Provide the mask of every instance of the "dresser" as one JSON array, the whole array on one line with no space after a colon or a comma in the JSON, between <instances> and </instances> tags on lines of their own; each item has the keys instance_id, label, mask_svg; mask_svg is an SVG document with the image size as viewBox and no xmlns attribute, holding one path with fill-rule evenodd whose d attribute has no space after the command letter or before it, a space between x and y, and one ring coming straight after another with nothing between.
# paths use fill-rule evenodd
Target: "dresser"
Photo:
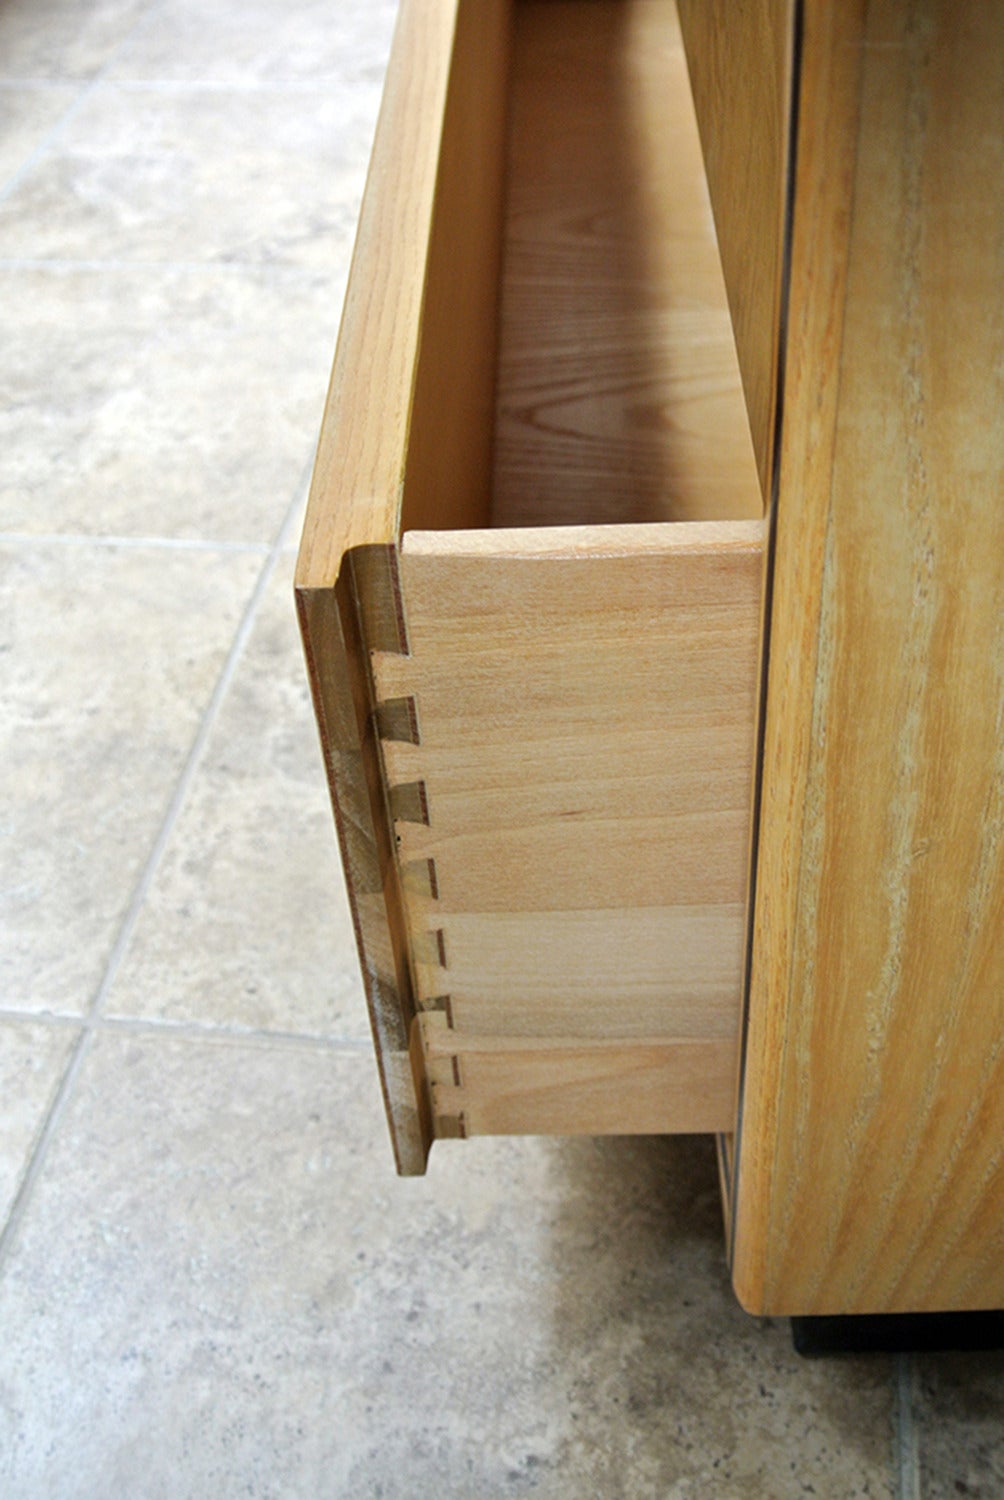
<instances>
[{"instance_id":1,"label":"dresser","mask_svg":"<svg viewBox=\"0 0 1004 1500\"><path fill-rule=\"evenodd\" d=\"M797 1314L964 1309L1004 1304L1004 911L1004 11L994 4L672 0L403 0L360 224L297 571L297 601L398 1170L420 1173L436 1138L504 1134L712 1132L718 1140L730 1262L738 1298L751 1312Z\"/></svg>"}]
</instances>

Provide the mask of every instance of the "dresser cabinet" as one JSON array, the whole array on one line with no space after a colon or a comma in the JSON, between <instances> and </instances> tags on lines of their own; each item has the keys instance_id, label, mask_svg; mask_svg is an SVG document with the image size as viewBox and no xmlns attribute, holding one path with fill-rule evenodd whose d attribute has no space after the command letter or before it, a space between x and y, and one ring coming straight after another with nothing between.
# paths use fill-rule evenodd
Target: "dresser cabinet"
<instances>
[{"instance_id":1,"label":"dresser cabinet","mask_svg":"<svg viewBox=\"0 0 1004 1500\"><path fill-rule=\"evenodd\" d=\"M489 1133L711 1132L717 1135L736 1294L751 1311L795 1314L995 1306L1004 1301L1004 1088L1004 58L1004 12L993 3L901 3L674 0L403 0L360 225L297 572L297 600L398 1166L421 1172L434 1139Z\"/></svg>"}]
</instances>

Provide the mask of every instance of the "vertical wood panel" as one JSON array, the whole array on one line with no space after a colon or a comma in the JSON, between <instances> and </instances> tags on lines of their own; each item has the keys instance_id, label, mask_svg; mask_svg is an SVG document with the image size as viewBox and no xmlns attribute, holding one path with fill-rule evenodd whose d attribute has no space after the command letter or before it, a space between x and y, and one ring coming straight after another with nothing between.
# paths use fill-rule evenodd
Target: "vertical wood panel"
<instances>
[{"instance_id":1,"label":"vertical wood panel","mask_svg":"<svg viewBox=\"0 0 1004 1500\"><path fill-rule=\"evenodd\" d=\"M298 609L397 1163L402 1172L422 1171L431 1134L423 1080L413 1075L412 1027L414 1008L402 915L400 883L386 800L369 659L373 650L404 652L407 641L397 581L397 546L403 509L424 524L460 524L488 511L496 293L500 225L510 0L404 0L396 32L364 199L296 573Z\"/></svg>"},{"instance_id":2,"label":"vertical wood panel","mask_svg":"<svg viewBox=\"0 0 1004 1500\"><path fill-rule=\"evenodd\" d=\"M1004 248L1004 10L990 0L871 1L863 37L851 7L808 7L792 288L793 324L778 509L753 968L736 1209L734 1277L741 1300L755 1311L824 1313L993 1307L1004 1301ZM825 232L830 264L813 248Z\"/></svg>"},{"instance_id":3,"label":"vertical wood panel","mask_svg":"<svg viewBox=\"0 0 1004 1500\"><path fill-rule=\"evenodd\" d=\"M678 0L678 7L746 401L762 490L770 494L789 139L794 0Z\"/></svg>"}]
</instances>

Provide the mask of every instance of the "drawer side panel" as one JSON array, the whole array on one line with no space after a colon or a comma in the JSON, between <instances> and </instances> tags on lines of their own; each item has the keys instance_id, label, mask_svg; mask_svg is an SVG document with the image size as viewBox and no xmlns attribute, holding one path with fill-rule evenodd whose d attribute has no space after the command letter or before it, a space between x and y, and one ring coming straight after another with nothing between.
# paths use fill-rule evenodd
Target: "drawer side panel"
<instances>
[{"instance_id":1,"label":"drawer side panel","mask_svg":"<svg viewBox=\"0 0 1004 1500\"><path fill-rule=\"evenodd\" d=\"M403 794L393 800L417 1006L436 1012L439 1042L491 1060L461 1063L463 1106L447 1110L441 1078L433 1088L434 1115L464 1113L466 1133L507 1129L633 1129L731 1129L742 972L744 901L757 675L761 542L758 522L721 526L703 545L681 524L662 550L608 555L465 555L406 538L400 564L411 654L373 657L378 696L410 695L420 740L386 748L391 779L401 774ZM713 1060L715 1107L672 1091L699 1055ZM661 1105L627 1106L636 1067L653 1101L664 1082ZM552 1099L545 1082L561 1053ZM585 1125L588 1098L597 1100L593 1124ZM623 1101L622 1125L615 1128L615 1096Z\"/></svg>"}]
</instances>

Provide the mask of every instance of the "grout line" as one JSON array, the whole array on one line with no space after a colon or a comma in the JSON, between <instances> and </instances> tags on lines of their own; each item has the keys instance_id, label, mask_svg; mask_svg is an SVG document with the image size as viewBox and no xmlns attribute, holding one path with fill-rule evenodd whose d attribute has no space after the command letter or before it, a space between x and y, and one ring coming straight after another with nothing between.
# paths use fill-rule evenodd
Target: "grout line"
<instances>
[{"instance_id":1,"label":"grout line","mask_svg":"<svg viewBox=\"0 0 1004 1500\"><path fill-rule=\"evenodd\" d=\"M916 1374L914 1357L908 1353L896 1356L896 1462L898 1482L897 1500L921 1500L921 1487L918 1438L915 1417L915 1386Z\"/></svg>"},{"instance_id":2,"label":"grout line","mask_svg":"<svg viewBox=\"0 0 1004 1500\"><path fill-rule=\"evenodd\" d=\"M301 511L309 492L312 480L315 460L313 451L303 470L291 503L280 527L272 548L277 558L290 544L290 535L299 520Z\"/></svg>"},{"instance_id":3,"label":"grout line","mask_svg":"<svg viewBox=\"0 0 1004 1500\"><path fill-rule=\"evenodd\" d=\"M4 182L0 186L0 205L10 198L26 177L46 154L83 107L97 86L97 77L83 85L73 101L39 143Z\"/></svg>"},{"instance_id":4,"label":"grout line","mask_svg":"<svg viewBox=\"0 0 1004 1500\"><path fill-rule=\"evenodd\" d=\"M148 894L183 806L250 635L262 600L280 559L282 539L286 533L290 518L298 508L303 482L301 478L278 533L260 572L201 722L153 847L143 870L109 958L104 975L89 1009L90 1017L99 1015L112 987L136 927L142 907Z\"/></svg>"},{"instance_id":5,"label":"grout line","mask_svg":"<svg viewBox=\"0 0 1004 1500\"><path fill-rule=\"evenodd\" d=\"M91 536L84 534L74 534L14 532L0 532L0 545L16 545L120 548L124 549L169 550L269 556L272 544L202 539L98 534Z\"/></svg>"},{"instance_id":6,"label":"grout line","mask_svg":"<svg viewBox=\"0 0 1004 1500\"><path fill-rule=\"evenodd\" d=\"M358 1054L372 1053L372 1043L366 1038L338 1037L309 1032L295 1032L262 1028L247 1028L210 1022L182 1021L158 1018L101 1015L93 1017L87 1024L95 1032L176 1038L183 1040L246 1044L271 1047L276 1045L317 1050Z\"/></svg>"},{"instance_id":7,"label":"grout line","mask_svg":"<svg viewBox=\"0 0 1004 1500\"><path fill-rule=\"evenodd\" d=\"M40 1130L30 1160L0 1235L0 1273L14 1242L59 1125L92 1042L105 1000L114 982L134 932L146 898L181 811L253 627L263 596L281 559L281 545L296 517L312 466L309 462L300 477L241 619L215 687L207 705L159 831L137 883L99 985L81 1023L81 1031Z\"/></svg>"},{"instance_id":8,"label":"grout line","mask_svg":"<svg viewBox=\"0 0 1004 1500\"><path fill-rule=\"evenodd\" d=\"M57 1012L46 1010L38 1012L10 1007L0 1007L0 1024L13 1023L37 1024L62 1028L83 1028L86 1024L86 1016L82 1014L75 1015L67 1012Z\"/></svg>"},{"instance_id":9,"label":"grout line","mask_svg":"<svg viewBox=\"0 0 1004 1500\"><path fill-rule=\"evenodd\" d=\"M111 50L104 64L93 77L86 81L67 79L65 85L80 84L79 93L36 147L22 162L10 177L0 184L0 204L4 203L16 190L27 176L61 136L76 117L103 81L114 59L157 6L158 0L145 8Z\"/></svg>"},{"instance_id":10,"label":"grout line","mask_svg":"<svg viewBox=\"0 0 1004 1500\"><path fill-rule=\"evenodd\" d=\"M62 1117L89 1046L91 1033L84 1028L75 1043L57 1089L37 1137L31 1157L0 1233L0 1273L12 1246L49 1150L50 1144Z\"/></svg>"},{"instance_id":11,"label":"grout line","mask_svg":"<svg viewBox=\"0 0 1004 1500\"><path fill-rule=\"evenodd\" d=\"M42 92L49 90L62 90L74 89L78 92L88 85L90 79L77 77L19 77L11 75L9 76L0 76L0 91L35 90Z\"/></svg>"},{"instance_id":12,"label":"grout line","mask_svg":"<svg viewBox=\"0 0 1004 1500\"><path fill-rule=\"evenodd\" d=\"M188 1040L247 1043L268 1046L280 1045L350 1053L372 1053L372 1044L368 1038L305 1031L301 1032L207 1021L176 1020L171 1018L112 1015L73 1014L49 1011L35 1012L0 1006L0 1024L37 1025L58 1030L77 1030L98 1033L121 1033L175 1037Z\"/></svg>"}]
</instances>

